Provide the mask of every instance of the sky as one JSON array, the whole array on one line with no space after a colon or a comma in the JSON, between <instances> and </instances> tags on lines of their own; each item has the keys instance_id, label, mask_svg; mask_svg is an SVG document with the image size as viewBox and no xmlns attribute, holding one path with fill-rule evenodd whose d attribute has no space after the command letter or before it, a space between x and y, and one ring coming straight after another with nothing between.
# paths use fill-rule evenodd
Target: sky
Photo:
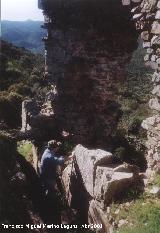
<instances>
[{"instance_id":1,"label":"sky","mask_svg":"<svg viewBox=\"0 0 160 233\"><path fill-rule=\"evenodd\" d=\"M38 0L0 0L1 2L1 19L3 20L22 21L30 19L33 20L42 20L43 22L43 15L41 10L39 9L38 8Z\"/></svg>"}]
</instances>

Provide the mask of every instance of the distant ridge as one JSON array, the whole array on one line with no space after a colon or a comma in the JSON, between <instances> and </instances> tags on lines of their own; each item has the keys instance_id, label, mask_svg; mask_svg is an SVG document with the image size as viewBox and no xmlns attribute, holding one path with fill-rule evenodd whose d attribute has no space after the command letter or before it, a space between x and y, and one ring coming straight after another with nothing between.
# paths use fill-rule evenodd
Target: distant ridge
<instances>
[{"instance_id":1,"label":"distant ridge","mask_svg":"<svg viewBox=\"0 0 160 233\"><path fill-rule=\"evenodd\" d=\"M25 21L16 21L2 20L1 25L1 29L2 35L1 33L1 38L9 42L10 42L19 47L23 47L30 50L35 53L43 53L44 48L42 40L42 38L45 34L45 30L41 28L41 26L43 23L43 21L34 21L29 19Z\"/></svg>"}]
</instances>

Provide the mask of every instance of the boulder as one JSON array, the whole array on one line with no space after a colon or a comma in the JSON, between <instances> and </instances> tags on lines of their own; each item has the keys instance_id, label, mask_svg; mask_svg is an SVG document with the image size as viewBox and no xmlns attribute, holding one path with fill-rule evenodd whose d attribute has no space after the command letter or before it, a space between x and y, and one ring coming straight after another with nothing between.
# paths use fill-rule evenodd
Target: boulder
<instances>
[{"instance_id":1,"label":"boulder","mask_svg":"<svg viewBox=\"0 0 160 233\"><path fill-rule=\"evenodd\" d=\"M149 105L150 109L160 111L160 104L158 98L152 98L151 100L150 98Z\"/></svg>"},{"instance_id":2,"label":"boulder","mask_svg":"<svg viewBox=\"0 0 160 233\"><path fill-rule=\"evenodd\" d=\"M111 164L113 161L113 155L109 152L107 152L103 150L98 149L96 150L89 150L81 145L77 145L74 151L74 153L79 170L82 177L83 182L86 189L89 194L93 197L94 195L94 178L96 173L96 169L98 165L103 164Z\"/></svg>"},{"instance_id":3,"label":"boulder","mask_svg":"<svg viewBox=\"0 0 160 233\"><path fill-rule=\"evenodd\" d=\"M131 1L129 0L122 0L122 4L125 6L130 5Z\"/></svg>"},{"instance_id":4,"label":"boulder","mask_svg":"<svg viewBox=\"0 0 160 233\"><path fill-rule=\"evenodd\" d=\"M151 190L150 189L150 194L154 195L156 197L160 197L160 187L156 186L153 186Z\"/></svg>"},{"instance_id":5,"label":"boulder","mask_svg":"<svg viewBox=\"0 0 160 233\"><path fill-rule=\"evenodd\" d=\"M160 23L158 21L154 21L152 25L152 28L151 33L158 35L160 34Z\"/></svg>"},{"instance_id":6,"label":"boulder","mask_svg":"<svg viewBox=\"0 0 160 233\"><path fill-rule=\"evenodd\" d=\"M141 125L143 129L150 130L152 129L156 122L156 117L154 116L152 117L150 117L144 120L143 121Z\"/></svg>"},{"instance_id":7,"label":"boulder","mask_svg":"<svg viewBox=\"0 0 160 233\"><path fill-rule=\"evenodd\" d=\"M154 89L152 90L152 94L157 96L160 97L160 85L158 85L154 86Z\"/></svg>"},{"instance_id":8,"label":"boulder","mask_svg":"<svg viewBox=\"0 0 160 233\"><path fill-rule=\"evenodd\" d=\"M155 72L152 77L152 82L157 83L159 83L160 81L160 74L156 72Z\"/></svg>"},{"instance_id":9,"label":"boulder","mask_svg":"<svg viewBox=\"0 0 160 233\"><path fill-rule=\"evenodd\" d=\"M83 184L85 188L91 197L101 202L103 208L106 203L110 203L115 196L119 193L123 192L126 187L137 181L137 179L139 176L139 167L135 166L124 163L119 165L113 163L113 155L109 152L101 150L89 150L81 145L77 145L74 151L75 159L80 173L82 178Z\"/></svg>"},{"instance_id":10,"label":"boulder","mask_svg":"<svg viewBox=\"0 0 160 233\"><path fill-rule=\"evenodd\" d=\"M66 199L68 200L69 207L77 213L77 216L85 216L87 212L88 223L92 226L96 225L100 227L95 230L101 233L105 232L112 233L113 229L108 220L107 214L106 210L113 200L115 200L120 197L121 194L125 192L127 188L134 187L138 185L143 178L139 174L139 167L125 163L121 164L115 164L113 159L113 155L109 152L104 151L99 149L95 150L90 150L86 148L81 145L77 145L74 151L73 150L74 160L64 170L62 176L62 180L65 192ZM83 206L80 204L83 203Z\"/></svg>"},{"instance_id":11,"label":"boulder","mask_svg":"<svg viewBox=\"0 0 160 233\"><path fill-rule=\"evenodd\" d=\"M139 175L139 171L138 167L124 163L124 164L118 166L112 165L108 167L102 167L98 166L96 172L95 184L94 189L94 198L102 203L104 207L105 207L112 202L111 201L117 197L128 187L129 187L136 182L137 182Z\"/></svg>"}]
</instances>

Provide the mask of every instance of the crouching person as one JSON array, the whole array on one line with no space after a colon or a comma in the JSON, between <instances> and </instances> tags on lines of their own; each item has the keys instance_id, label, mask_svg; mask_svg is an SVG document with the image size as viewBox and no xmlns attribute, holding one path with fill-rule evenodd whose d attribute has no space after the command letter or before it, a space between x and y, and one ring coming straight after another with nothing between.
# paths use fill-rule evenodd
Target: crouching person
<instances>
[{"instance_id":1,"label":"crouching person","mask_svg":"<svg viewBox=\"0 0 160 233\"><path fill-rule=\"evenodd\" d=\"M59 165L63 165L65 161L66 161L72 158L72 156L69 156L67 159L62 156L59 156L57 152L58 152L60 144L60 143L54 140L50 141L49 140L47 148L44 152L41 159L40 170L40 174L42 185L44 189L46 196L49 192L50 193L53 195L57 191L56 178L57 174L56 173L58 164Z\"/></svg>"}]
</instances>

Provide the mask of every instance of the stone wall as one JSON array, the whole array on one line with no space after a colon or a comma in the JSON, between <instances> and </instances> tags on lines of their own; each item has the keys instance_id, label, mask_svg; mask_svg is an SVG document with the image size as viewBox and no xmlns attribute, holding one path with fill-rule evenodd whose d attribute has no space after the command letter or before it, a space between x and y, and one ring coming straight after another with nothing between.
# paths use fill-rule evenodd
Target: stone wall
<instances>
[{"instance_id":1,"label":"stone wall","mask_svg":"<svg viewBox=\"0 0 160 233\"><path fill-rule=\"evenodd\" d=\"M133 51L136 47L137 36L135 27L143 40L143 46L146 50L146 54L144 58L146 65L151 66L155 71L152 79L154 87L152 93L153 96L149 103L149 107L153 110L153 117L143 122L142 126L147 129L148 139L147 145L148 149L148 167L157 169L159 162L159 115L160 105L159 101L160 59L159 37L160 31L160 1L156 0L142 0L102 1L62 1L40 0L40 6L44 11L45 18L44 27L47 28L48 34L46 38L44 38L46 51L46 75L51 81L57 91L56 97L53 102L53 106L55 114L60 121L61 128L71 132L74 136L75 142L86 144L93 146L104 146L115 128L120 114L116 99L117 99L117 84L125 80L124 65L128 63Z\"/></svg>"},{"instance_id":2,"label":"stone wall","mask_svg":"<svg viewBox=\"0 0 160 233\"><path fill-rule=\"evenodd\" d=\"M119 118L121 114L119 108L117 101L118 95L118 85L125 80L125 65L129 62L133 52L137 45L137 33L134 24L131 20L130 8L124 8L121 3L114 0L105 1L101 0L92 2L88 1L77 1L76 3L73 1L61 1L61 4L56 1L42 1L45 17L44 27L48 29L48 36L44 38L46 51L46 75L57 90L54 100L52 101L55 117L58 119L62 129L71 133L75 143L80 143L91 146L103 146L109 144L109 138L116 126Z\"/></svg>"}]
</instances>

